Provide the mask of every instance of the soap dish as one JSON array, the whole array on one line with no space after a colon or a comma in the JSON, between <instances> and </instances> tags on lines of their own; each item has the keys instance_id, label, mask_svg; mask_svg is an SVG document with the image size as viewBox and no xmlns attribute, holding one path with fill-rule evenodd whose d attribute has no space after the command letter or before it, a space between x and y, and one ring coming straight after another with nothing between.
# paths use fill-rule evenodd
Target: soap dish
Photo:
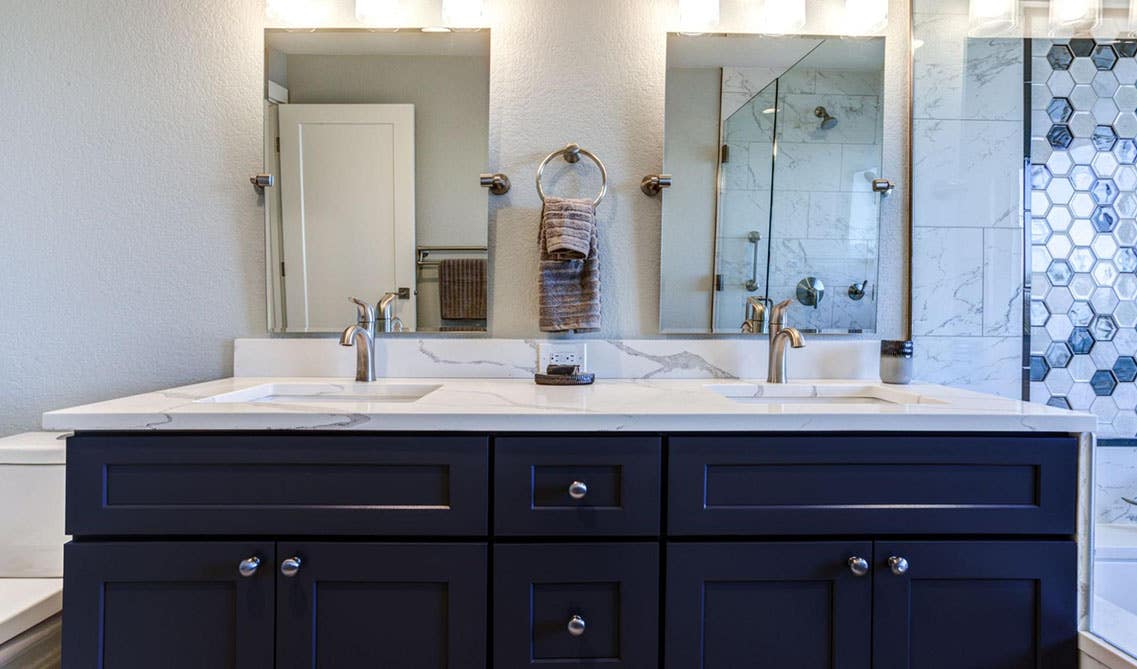
<instances>
[{"instance_id":1,"label":"soap dish","mask_svg":"<svg viewBox=\"0 0 1137 669\"><path fill-rule=\"evenodd\" d=\"M549 365L545 373L536 373L534 378L537 385L558 386L569 386L592 385L595 380L595 373L581 372L579 366L567 365Z\"/></svg>"}]
</instances>

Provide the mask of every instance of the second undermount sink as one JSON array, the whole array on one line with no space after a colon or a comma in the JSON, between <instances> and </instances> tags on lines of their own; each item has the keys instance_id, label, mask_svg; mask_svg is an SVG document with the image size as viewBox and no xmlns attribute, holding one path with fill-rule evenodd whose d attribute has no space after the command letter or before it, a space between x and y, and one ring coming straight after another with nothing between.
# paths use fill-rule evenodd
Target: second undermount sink
<instances>
[{"instance_id":1,"label":"second undermount sink","mask_svg":"<svg viewBox=\"0 0 1137 669\"><path fill-rule=\"evenodd\" d=\"M416 401L441 387L440 385L415 384L395 385L379 385L346 382L342 384L324 383L271 383L258 385L245 389L202 399L198 402L227 403L291 403L295 404L356 402L377 403L403 403Z\"/></svg>"},{"instance_id":2,"label":"second undermount sink","mask_svg":"<svg viewBox=\"0 0 1137 669\"><path fill-rule=\"evenodd\" d=\"M782 384L722 383L703 386L708 390L739 404L822 405L864 405L868 406L922 404L943 404L941 400L934 400L911 391L871 383L859 384L808 383Z\"/></svg>"}]
</instances>

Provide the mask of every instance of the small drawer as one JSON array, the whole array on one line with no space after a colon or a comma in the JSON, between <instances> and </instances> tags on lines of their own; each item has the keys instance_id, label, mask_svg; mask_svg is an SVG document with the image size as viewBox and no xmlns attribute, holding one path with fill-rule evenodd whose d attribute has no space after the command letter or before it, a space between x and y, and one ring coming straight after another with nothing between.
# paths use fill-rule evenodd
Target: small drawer
<instances>
[{"instance_id":1,"label":"small drawer","mask_svg":"<svg viewBox=\"0 0 1137 669\"><path fill-rule=\"evenodd\" d=\"M519 669L554 664L565 667L608 667L628 669L658 669L659 591L659 553L657 543L618 544L498 545L494 548L493 663L494 669Z\"/></svg>"},{"instance_id":2,"label":"small drawer","mask_svg":"<svg viewBox=\"0 0 1137 669\"><path fill-rule=\"evenodd\" d=\"M683 436L670 439L668 529L671 535L907 534L1071 534L1074 530L1077 480L1077 440L1071 437L1041 435L775 434L759 436Z\"/></svg>"},{"instance_id":3,"label":"small drawer","mask_svg":"<svg viewBox=\"0 0 1137 669\"><path fill-rule=\"evenodd\" d=\"M243 535L485 536L488 528L488 441L486 437L348 434L241 434L225 433L173 434L85 433L68 439L66 526L73 535Z\"/></svg>"},{"instance_id":4,"label":"small drawer","mask_svg":"<svg viewBox=\"0 0 1137 669\"><path fill-rule=\"evenodd\" d=\"M495 534L507 536L542 536L557 535L580 536L656 536L660 530L661 440L657 437L571 437L542 436L498 438L495 442Z\"/></svg>"}]
</instances>

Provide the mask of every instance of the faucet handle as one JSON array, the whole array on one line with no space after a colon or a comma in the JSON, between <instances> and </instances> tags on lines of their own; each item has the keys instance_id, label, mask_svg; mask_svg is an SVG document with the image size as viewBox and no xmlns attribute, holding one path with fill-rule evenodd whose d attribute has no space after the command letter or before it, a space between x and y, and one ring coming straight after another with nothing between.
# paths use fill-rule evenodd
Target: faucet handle
<instances>
[{"instance_id":1,"label":"faucet handle","mask_svg":"<svg viewBox=\"0 0 1137 669\"><path fill-rule=\"evenodd\" d=\"M772 307L770 321L771 325L777 325L783 328L786 324L785 312L793 305L793 299L787 299L778 303Z\"/></svg>"},{"instance_id":2,"label":"faucet handle","mask_svg":"<svg viewBox=\"0 0 1137 669\"><path fill-rule=\"evenodd\" d=\"M357 320L360 324L367 325L375 322L375 310L373 306L355 297L350 297L349 301L357 307Z\"/></svg>"}]
</instances>

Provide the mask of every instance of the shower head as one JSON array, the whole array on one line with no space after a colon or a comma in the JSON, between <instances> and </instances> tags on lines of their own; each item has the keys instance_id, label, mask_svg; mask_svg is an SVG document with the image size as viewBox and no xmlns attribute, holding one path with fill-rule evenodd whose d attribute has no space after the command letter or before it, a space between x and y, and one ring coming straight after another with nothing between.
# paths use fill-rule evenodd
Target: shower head
<instances>
[{"instance_id":1,"label":"shower head","mask_svg":"<svg viewBox=\"0 0 1137 669\"><path fill-rule=\"evenodd\" d=\"M828 112L826 108L822 106L818 106L814 111L815 116L822 119L820 126L821 130L830 130L838 125L838 119L834 117Z\"/></svg>"}]
</instances>

